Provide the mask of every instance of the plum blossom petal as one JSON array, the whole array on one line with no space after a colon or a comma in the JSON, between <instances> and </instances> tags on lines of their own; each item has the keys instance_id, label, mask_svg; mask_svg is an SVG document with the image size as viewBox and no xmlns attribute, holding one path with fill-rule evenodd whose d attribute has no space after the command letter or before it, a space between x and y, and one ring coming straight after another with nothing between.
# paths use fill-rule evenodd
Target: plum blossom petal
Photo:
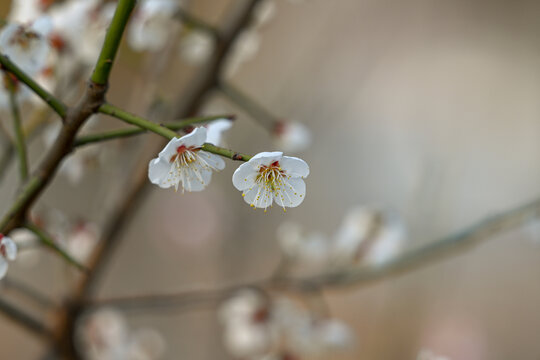
<instances>
[{"instance_id":1,"label":"plum blossom petal","mask_svg":"<svg viewBox=\"0 0 540 360\"><path fill-rule=\"evenodd\" d=\"M219 119L212 122L205 126L207 129L207 137L206 142L219 146L221 145L223 134L224 132L232 127L233 122L228 119Z\"/></svg>"}]
</instances>

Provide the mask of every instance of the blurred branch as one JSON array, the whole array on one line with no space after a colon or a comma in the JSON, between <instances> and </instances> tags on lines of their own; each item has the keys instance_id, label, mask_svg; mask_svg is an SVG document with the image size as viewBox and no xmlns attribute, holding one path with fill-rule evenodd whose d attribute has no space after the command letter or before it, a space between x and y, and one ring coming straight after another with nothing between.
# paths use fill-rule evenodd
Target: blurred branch
<instances>
[{"instance_id":1,"label":"blurred branch","mask_svg":"<svg viewBox=\"0 0 540 360\"><path fill-rule=\"evenodd\" d=\"M290 278L283 275L262 280L227 286L219 289L181 292L174 294L155 295L102 299L90 302L90 306L114 305L126 309L159 309L170 307L197 306L196 301L201 301L201 305L209 301L218 301L236 290L246 287L271 288L278 288L312 293L325 287L346 286L358 286L414 270L446 257L457 255L495 234L515 228L531 220L540 216L540 199L531 203L488 218L460 232L432 242L417 249L409 251L379 266L361 267L354 269L347 269L327 274L302 278Z\"/></svg>"},{"instance_id":2,"label":"blurred branch","mask_svg":"<svg viewBox=\"0 0 540 360\"><path fill-rule=\"evenodd\" d=\"M23 71L6 56L0 53L0 64L2 68L15 76L19 80L23 83L27 85L30 89L50 106L62 119L65 118L67 111L67 106L63 104L60 100L55 97L42 87L34 80Z\"/></svg>"},{"instance_id":3,"label":"blurred branch","mask_svg":"<svg viewBox=\"0 0 540 360\"><path fill-rule=\"evenodd\" d=\"M34 224L29 222L24 223L24 227L33 232L40 240L44 245L50 248L54 251L70 264L73 265L80 270L85 272L88 271L85 266L80 263L76 260L64 250L59 247L54 241L45 231Z\"/></svg>"},{"instance_id":4,"label":"blurred branch","mask_svg":"<svg viewBox=\"0 0 540 360\"><path fill-rule=\"evenodd\" d=\"M203 20L182 9L179 9L174 16L183 22L187 25L198 29L206 32L214 38L217 39L219 38L219 32L217 28Z\"/></svg>"},{"instance_id":5,"label":"blurred branch","mask_svg":"<svg viewBox=\"0 0 540 360\"><path fill-rule=\"evenodd\" d=\"M9 75L5 77L7 81L9 96L9 101L12 114L15 138L15 146L18 156L19 160L20 172L21 183L25 182L28 177L28 166L27 153L24 134L21 122L19 107L17 103L16 94L16 86L14 81Z\"/></svg>"},{"instance_id":6,"label":"blurred branch","mask_svg":"<svg viewBox=\"0 0 540 360\"><path fill-rule=\"evenodd\" d=\"M157 124L138 116L129 113L113 105L105 103L99 109L100 112L122 120L130 124L157 134L162 136L169 140L171 140L178 137L178 134L163 125ZM202 150L234 160L247 161L252 158L251 156L213 145L214 144L205 143L201 148Z\"/></svg>"},{"instance_id":7,"label":"blurred branch","mask_svg":"<svg viewBox=\"0 0 540 360\"><path fill-rule=\"evenodd\" d=\"M52 335L49 329L41 322L30 315L24 312L8 302L1 298L0 299L0 312L13 321L28 330L41 337L50 338Z\"/></svg>"},{"instance_id":8,"label":"blurred branch","mask_svg":"<svg viewBox=\"0 0 540 360\"><path fill-rule=\"evenodd\" d=\"M243 110L251 117L269 131L273 133L279 123L278 118L264 107L252 99L246 94L235 87L225 82L219 82L219 90L230 100Z\"/></svg>"},{"instance_id":9,"label":"blurred branch","mask_svg":"<svg viewBox=\"0 0 540 360\"><path fill-rule=\"evenodd\" d=\"M116 8L113 18L109 27L99 56L95 68L91 77L92 82L99 85L107 85L112 68L122 37L125 28L131 13L136 4L136 0L120 0Z\"/></svg>"},{"instance_id":10,"label":"blurred branch","mask_svg":"<svg viewBox=\"0 0 540 360\"><path fill-rule=\"evenodd\" d=\"M40 292L36 289L24 283L19 280L14 279L10 277L6 277L2 280L2 284L6 287L15 291L23 295L38 305L45 308L51 308L57 305L56 303Z\"/></svg>"},{"instance_id":11,"label":"blurred branch","mask_svg":"<svg viewBox=\"0 0 540 360\"><path fill-rule=\"evenodd\" d=\"M147 133L147 129L138 128L119 129L101 133L93 134L79 137L74 141L74 146L81 146L89 144L133 136L141 134ZM163 124L161 125L164 127L171 130L176 131L182 130L191 126L203 123L207 123L215 120L224 119L233 120L235 116L229 115L224 115L220 116L216 116L196 117L174 122Z\"/></svg>"}]
</instances>

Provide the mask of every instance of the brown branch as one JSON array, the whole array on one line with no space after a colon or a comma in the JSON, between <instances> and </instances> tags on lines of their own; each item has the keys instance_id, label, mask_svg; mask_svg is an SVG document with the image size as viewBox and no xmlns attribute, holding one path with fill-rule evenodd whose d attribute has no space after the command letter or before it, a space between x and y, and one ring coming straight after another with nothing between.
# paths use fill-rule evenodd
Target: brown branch
<instances>
[{"instance_id":1,"label":"brown branch","mask_svg":"<svg viewBox=\"0 0 540 360\"><path fill-rule=\"evenodd\" d=\"M107 305L117 306L127 310L159 310L171 308L177 309L191 308L197 306L203 306L209 303L215 304L236 290L247 287L283 289L296 292L311 293L327 287L359 286L368 284L415 270L433 263L434 261L461 254L465 251L496 234L516 228L540 216L540 199L530 203L487 218L472 226L455 234L433 241L426 245L409 251L387 262L377 266L346 268L326 274L300 278L293 278L282 275L277 277L273 276L262 280L230 285L223 288L181 292L173 294L152 295L110 298L89 302L87 306L96 307Z\"/></svg>"}]
</instances>

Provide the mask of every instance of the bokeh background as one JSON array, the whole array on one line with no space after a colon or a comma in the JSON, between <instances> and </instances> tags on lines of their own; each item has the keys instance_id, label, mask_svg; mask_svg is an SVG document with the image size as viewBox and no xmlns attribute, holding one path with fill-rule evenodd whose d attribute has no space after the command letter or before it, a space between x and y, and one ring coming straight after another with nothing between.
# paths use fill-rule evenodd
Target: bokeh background
<instances>
[{"instance_id":1,"label":"bokeh background","mask_svg":"<svg viewBox=\"0 0 540 360\"><path fill-rule=\"evenodd\" d=\"M395 209L402 215L408 230L407 248L419 246L464 228L489 215L531 201L540 195L540 42L540 3L535 1L431 0L307 0L298 4L277 0L278 10L273 20L261 30L262 42L255 59L244 65L229 81L283 118L301 121L313 131L313 144L302 156L311 166L306 200L302 206L288 211L252 211L232 186L231 177L236 164L229 162L205 192L182 195L153 187L115 252L96 296L103 297L171 292L209 288L266 277L276 267L280 256L275 229L284 221L296 221L308 230L332 234L349 208L362 203ZM414 360L422 347L457 360L540 359L540 231L534 222L520 229L501 234L462 254L383 281L325 291L333 316L346 321L356 331L356 347L331 359ZM40 203L86 219L103 220L114 196L123 190L119 180L139 158L145 161L153 154L143 154L137 139L107 145L132 149L130 158L111 152L102 165L92 168L77 187L59 177L43 197ZM227 359L214 309L178 310L126 311L130 324L157 328L167 341L166 359ZM114 73L110 97L134 112L142 111L145 102L140 69L153 59L123 49ZM250 154L272 149L271 138L264 129L219 94L209 99L209 107L239 116L226 138L230 147ZM9 274L38 287L60 301L70 282L65 265L44 250L35 267L13 262ZM0 343L2 358L35 359L44 353L44 344L0 316ZM159 84L163 97L174 99L177 92L186 87L198 68L177 61L171 61ZM219 22L225 12L239 0L191 0L192 11L211 22ZM2 203L7 204L13 195L15 175L11 174L1 190ZM40 144L32 148L35 159L39 158ZM108 119L103 126L115 127L115 120ZM2 1L2 11L7 11L9 4ZM8 288L0 296L11 296Z\"/></svg>"}]
</instances>

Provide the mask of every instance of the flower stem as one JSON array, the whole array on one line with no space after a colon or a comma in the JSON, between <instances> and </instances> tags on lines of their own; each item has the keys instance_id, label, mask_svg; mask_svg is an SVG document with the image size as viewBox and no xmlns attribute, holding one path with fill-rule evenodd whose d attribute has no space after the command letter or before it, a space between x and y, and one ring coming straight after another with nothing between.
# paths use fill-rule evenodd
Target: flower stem
<instances>
[{"instance_id":1,"label":"flower stem","mask_svg":"<svg viewBox=\"0 0 540 360\"><path fill-rule=\"evenodd\" d=\"M10 106L12 113L15 137L15 145L19 160L21 181L24 182L28 179L28 167L27 154L24 133L22 128L19 108L17 103L15 83L13 79L9 76L6 76L8 87Z\"/></svg>"},{"instance_id":2,"label":"flower stem","mask_svg":"<svg viewBox=\"0 0 540 360\"><path fill-rule=\"evenodd\" d=\"M24 224L24 227L31 231L39 238L42 243L56 252L69 263L73 265L82 271L87 272L87 268L76 260L70 255L65 251L55 244L55 243L47 233L39 227L32 223L28 222Z\"/></svg>"},{"instance_id":3,"label":"flower stem","mask_svg":"<svg viewBox=\"0 0 540 360\"><path fill-rule=\"evenodd\" d=\"M93 73L91 77L91 81L99 85L107 85L110 74L121 40L122 36L130 15L136 3L136 0L119 0L113 18L109 27L98 59Z\"/></svg>"},{"instance_id":4,"label":"flower stem","mask_svg":"<svg viewBox=\"0 0 540 360\"><path fill-rule=\"evenodd\" d=\"M16 65L7 57L4 55L0 54L0 64L3 69L12 74L19 80L27 86L37 95L47 103L62 119L66 116L67 106L42 87Z\"/></svg>"},{"instance_id":5,"label":"flower stem","mask_svg":"<svg viewBox=\"0 0 540 360\"><path fill-rule=\"evenodd\" d=\"M141 128L152 132L162 136L170 140L179 136L175 132L168 128L145 119L129 113L113 105L107 103L100 106L99 112L109 115ZM239 153L207 143L202 145L202 150L235 160L248 161L251 157L251 156Z\"/></svg>"},{"instance_id":6,"label":"flower stem","mask_svg":"<svg viewBox=\"0 0 540 360\"><path fill-rule=\"evenodd\" d=\"M147 130L142 128L136 127L138 128L121 129L100 133L82 136L75 140L74 146L81 146L98 142L100 142L139 135L147 132ZM228 115L226 116L218 116L196 117L161 125L167 128L174 131L182 130L187 127L198 124L210 122L215 120L224 119L233 120L233 116Z\"/></svg>"}]
</instances>

